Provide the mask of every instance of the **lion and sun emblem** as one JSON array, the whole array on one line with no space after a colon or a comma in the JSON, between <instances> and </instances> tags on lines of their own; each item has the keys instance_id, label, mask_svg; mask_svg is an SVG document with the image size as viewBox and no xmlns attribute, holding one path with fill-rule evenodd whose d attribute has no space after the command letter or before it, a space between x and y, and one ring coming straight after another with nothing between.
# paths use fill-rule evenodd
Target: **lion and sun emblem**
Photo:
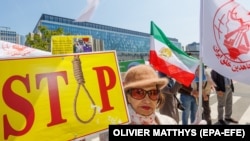
<instances>
[{"instance_id":1,"label":"lion and sun emblem","mask_svg":"<svg viewBox=\"0 0 250 141\"><path fill-rule=\"evenodd\" d=\"M160 56L161 56L165 58L170 58L172 56L172 52L169 48L165 47L163 47L159 50Z\"/></svg>"}]
</instances>

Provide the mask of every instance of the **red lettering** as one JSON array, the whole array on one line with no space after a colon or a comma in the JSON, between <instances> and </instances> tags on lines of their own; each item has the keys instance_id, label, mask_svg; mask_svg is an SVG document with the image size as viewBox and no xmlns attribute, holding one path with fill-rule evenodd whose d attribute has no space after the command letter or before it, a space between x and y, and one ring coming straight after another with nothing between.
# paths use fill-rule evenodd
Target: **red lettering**
<instances>
[{"instance_id":1,"label":"red lettering","mask_svg":"<svg viewBox=\"0 0 250 141\"><path fill-rule=\"evenodd\" d=\"M20 113L25 117L26 120L27 121L22 123L27 123L25 124L23 129L19 131L12 128L10 123L9 122L8 117L6 114L3 116L4 132L4 139L6 139L7 141L9 135L19 136L24 134L28 132L32 126L34 121L35 115L35 113L33 107L31 103L20 96L13 91L11 86L15 81L19 81L23 83L28 93L30 93L29 75L26 75L26 77L19 76L15 75L6 80L5 84L3 85L2 96L3 94L3 99L6 104L7 105L14 110Z\"/></svg>"},{"instance_id":2,"label":"red lettering","mask_svg":"<svg viewBox=\"0 0 250 141\"><path fill-rule=\"evenodd\" d=\"M112 89L115 85L116 83L116 79L114 71L109 67L106 66L102 67L96 67L92 69L96 70L98 78L99 88L101 93L102 107L101 112L103 112L114 109L114 107L111 107L110 104L108 96L108 90ZM107 80L105 80L105 73L103 72L107 72L109 79ZM106 82L109 82L109 84L106 84Z\"/></svg>"},{"instance_id":3,"label":"red lettering","mask_svg":"<svg viewBox=\"0 0 250 141\"><path fill-rule=\"evenodd\" d=\"M66 84L68 84L67 74L66 71L60 71L62 72L48 73L40 74L36 75L36 86L38 90L39 88L40 83L43 78L47 78L48 82L49 95L51 116L51 122L47 124L48 127L51 126L62 123L66 122L67 120L62 118L61 110L60 106L59 93L58 88L57 77L60 76L65 80Z\"/></svg>"}]
</instances>

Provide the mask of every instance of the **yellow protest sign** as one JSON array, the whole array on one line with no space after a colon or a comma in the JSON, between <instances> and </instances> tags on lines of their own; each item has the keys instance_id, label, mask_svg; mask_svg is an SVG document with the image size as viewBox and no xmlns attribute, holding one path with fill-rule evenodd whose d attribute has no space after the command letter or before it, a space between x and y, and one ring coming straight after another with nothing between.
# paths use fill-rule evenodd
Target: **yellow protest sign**
<instances>
[{"instance_id":1,"label":"yellow protest sign","mask_svg":"<svg viewBox=\"0 0 250 141\"><path fill-rule=\"evenodd\" d=\"M51 40L51 44L52 54L63 54L74 53L91 52L93 51L93 40L92 36L88 35L67 35L63 36L55 35L56 36L52 36Z\"/></svg>"},{"instance_id":2,"label":"yellow protest sign","mask_svg":"<svg viewBox=\"0 0 250 141\"><path fill-rule=\"evenodd\" d=\"M0 140L23 141L44 141L46 140L61 141L71 140L108 129L108 124L125 124L129 123L129 118L126 105L126 100L123 91L116 55L114 51L107 51L105 52L98 52L52 56L33 58L23 58L0 60L0 88L2 95L0 99L1 115L1 121L0 125L1 131Z\"/></svg>"}]
</instances>

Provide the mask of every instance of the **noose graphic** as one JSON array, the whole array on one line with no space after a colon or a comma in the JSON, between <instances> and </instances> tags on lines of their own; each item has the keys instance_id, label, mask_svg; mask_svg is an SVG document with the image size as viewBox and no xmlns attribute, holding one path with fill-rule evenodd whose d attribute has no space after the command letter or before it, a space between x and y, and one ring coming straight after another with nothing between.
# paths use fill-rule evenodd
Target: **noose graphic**
<instances>
[{"instance_id":1,"label":"noose graphic","mask_svg":"<svg viewBox=\"0 0 250 141\"><path fill-rule=\"evenodd\" d=\"M78 55L77 55L75 56L74 57L74 58L72 62L73 66L74 75L76 80L78 84L78 85L74 101L74 112L77 119L79 121L82 123L87 123L91 121L94 117L96 113L96 107L94 106L94 111L90 118L87 120L82 120L79 116L76 109L77 103L77 99L79 95L79 91L81 87L82 86L87 95L90 100L92 104L95 105L95 103L93 99L89 93L87 89L84 84L85 84L85 82L83 74L81 65L81 61Z\"/></svg>"}]
</instances>

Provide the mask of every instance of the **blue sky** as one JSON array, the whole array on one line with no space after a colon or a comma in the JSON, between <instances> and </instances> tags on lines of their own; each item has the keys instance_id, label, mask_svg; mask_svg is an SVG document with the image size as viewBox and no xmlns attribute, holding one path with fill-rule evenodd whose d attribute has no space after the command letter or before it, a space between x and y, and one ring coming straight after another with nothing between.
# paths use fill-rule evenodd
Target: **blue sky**
<instances>
[{"instance_id":1,"label":"blue sky","mask_svg":"<svg viewBox=\"0 0 250 141\"><path fill-rule=\"evenodd\" d=\"M106 25L133 30L142 32L149 33L150 29L150 21L154 21L164 32L169 37L177 38L184 46L194 41L199 43L199 26L200 0L100 0L100 2L92 17L89 22L91 22ZM27 33L32 32L38 20L43 13L72 19L76 19L85 9L87 4L87 0L5 0L1 2L0 15L0 26L5 26L10 27L10 29L22 35L26 35ZM234 0L249 10L250 8L250 0Z\"/></svg>"}]
</instances>

